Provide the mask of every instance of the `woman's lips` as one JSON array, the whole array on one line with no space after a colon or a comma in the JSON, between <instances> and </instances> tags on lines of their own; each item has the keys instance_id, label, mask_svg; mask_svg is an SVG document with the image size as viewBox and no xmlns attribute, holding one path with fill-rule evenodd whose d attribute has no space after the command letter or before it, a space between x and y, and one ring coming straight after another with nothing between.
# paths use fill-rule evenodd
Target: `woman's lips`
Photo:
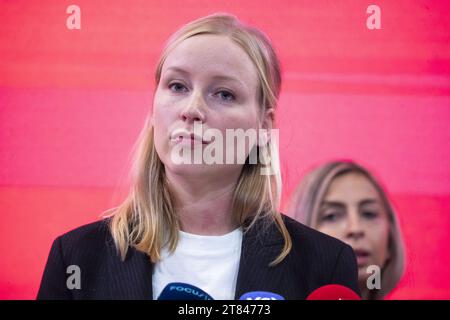
<instances>
[{"instance_id":1,"label":"woman's lips","mask_svg":"<svg viewBox=\"0 0 450 320\"><path fill-rule=\"evenodd\" d=\"M179 136L174 138L173 137L172 141L178 144L179 143L194 146L194 144L200 144L205 145L209 143L207 142L199 139L193 136L189 137L190 136Z\"/></svg>"},{"instance_id":2,"label":"woman's lips","mask_svg":"<svg viewBox=\"0 0 450 320\"><path fill-rule=\"evenodd\" d=\"M354 249L354 250L357 260L358 267L365 266L369 263L370 256L370 252L366 250L360 249Z\"/></svg>"}]
</instances>

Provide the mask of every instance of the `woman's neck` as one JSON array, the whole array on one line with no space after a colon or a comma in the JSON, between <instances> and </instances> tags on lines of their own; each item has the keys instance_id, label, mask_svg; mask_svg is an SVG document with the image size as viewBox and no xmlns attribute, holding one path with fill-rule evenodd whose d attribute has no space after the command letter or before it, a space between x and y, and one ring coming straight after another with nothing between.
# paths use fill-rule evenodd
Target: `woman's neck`
<instances>
[{"instance_id":1,"label":"woman's neck","mask_svg":"<svg viewBox=\"0 0 450 320\"><path fill-rule=\"evenodd\" d=\"M199 177L189 177L174 175L166 173L170 188L175 197L175 208L179 217L181 230L190 233L202 235L222 235L230 232L238 227L232 212L232 201L235 188L237 181L237 177L228 177L228 179L203 180Z\"/></svg>"}]
</instances>

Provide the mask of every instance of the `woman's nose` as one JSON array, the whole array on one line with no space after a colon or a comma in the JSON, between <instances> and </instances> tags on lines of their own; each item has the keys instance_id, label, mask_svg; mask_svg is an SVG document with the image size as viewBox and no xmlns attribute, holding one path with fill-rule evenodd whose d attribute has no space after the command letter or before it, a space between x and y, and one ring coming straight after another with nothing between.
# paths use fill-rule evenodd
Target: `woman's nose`
<instances>
[{"instance_id":1,"label":"woman's nose","mask_svg":"<svg viewBox=\"0 0 450 320\"><path fill-rule=\"evenodd\" d=\"M192 123L196 121L204 122L206 117L205 116L205 107L206 105L204 100L201 94L197 93L190 96L188 103L184 109L182 110L180 115L183 121L190 122Z\"/></svg>"},{"instance_id":2,"label":"woman's nose","mask_svg":"<svg viewBox=\"0 0 450 320\"><path fill-rule=\"evenodd\" d=\"M362 227L357 213L349 213L348 217L347 226L347 238L352 238L356 240L364 236L364 231Z\"/></svg>"}]
</instances>

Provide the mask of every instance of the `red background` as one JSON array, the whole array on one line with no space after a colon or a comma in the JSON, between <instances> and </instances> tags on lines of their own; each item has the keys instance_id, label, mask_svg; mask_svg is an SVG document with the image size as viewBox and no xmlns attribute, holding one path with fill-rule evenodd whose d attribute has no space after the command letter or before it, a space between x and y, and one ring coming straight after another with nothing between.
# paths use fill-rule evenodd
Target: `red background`
<instances>
[{"instance_id":1,"label":"red background","mask_svg":"<svg viewBox=\"0 0 450 320\"><path fill-rule=\"evenodd\" d=\"M365 165L380 177L390 193L399 215L407 248L407 267L405 277L390 299L450 298L450 251L447 244L450 240L450 125L450 7L448 1L324 1L178 1L81 1L0 1L0 299L31 299L35 297L52 240L58 235L82 224L97 220L103 211L118 204L125 194L129 153L151 104L154 67L167 37L184 23L219 10L229 12L265 31L273 41L282 61L284 82L279 105L280 148L284 183L283 209L303 174L313 165L334 158L351 158ZM366 29L366 9L371 3L381 7L381 30ZM76 3L81 9L81 30L68 30L66 7Z\"/></svg>"}]
</instances>

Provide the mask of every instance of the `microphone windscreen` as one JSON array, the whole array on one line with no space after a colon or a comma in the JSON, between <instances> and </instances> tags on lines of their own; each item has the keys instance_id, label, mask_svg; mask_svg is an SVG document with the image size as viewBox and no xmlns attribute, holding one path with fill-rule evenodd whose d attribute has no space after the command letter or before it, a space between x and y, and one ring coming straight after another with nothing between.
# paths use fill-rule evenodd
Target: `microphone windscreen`
<instances>
[{"instance_id":1,"label":"microphone windscreen","mask_svg":"<svg viewBox=\"0 0 450 320\"><path fill-rule=\"evenodd\" d=\"M183 283L169 283L162 291L157 300L214 300L210 295L201 289L195 286L189 284Z\"/></svg>"},{"instance_id":2,"label":"microphone windscreen","mask_svg":"<svg viewBox=\"0 0 450 320\"><path fill-rule=\"evenodd\" d=\"M341 285L331 284L333 285L328 285L320 287L312 292L307 298L306 300L361 300L360 296L352 290L347 287Z\"/></svg>"},{"instance_id":3,"label":"microphone windscreen","mask_svg":"<svg viewBox=\"0 0 450 320\"><path fill-rule=\"evenodd\" d=\"M254 292L249 292L242 295L239 299L240 300L286 300L282 296L271 292L261 291L252 291Z\"/></svg>"}]
</instances>

